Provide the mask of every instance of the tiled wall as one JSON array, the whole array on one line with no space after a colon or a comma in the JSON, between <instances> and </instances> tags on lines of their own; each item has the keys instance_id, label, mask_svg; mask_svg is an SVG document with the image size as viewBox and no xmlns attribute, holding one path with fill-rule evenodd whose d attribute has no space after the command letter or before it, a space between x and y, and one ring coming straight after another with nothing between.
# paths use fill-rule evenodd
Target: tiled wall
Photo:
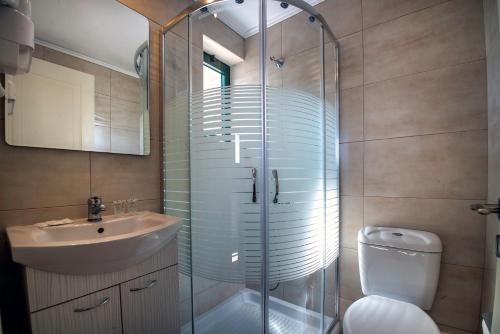
<instances>
[{"instance_id":1,"label":"tiled wall","mask_svg":"<svg viewBox=\"0 0 500 334\"><path fill-rule=\"evenodd\" d=\"M487 152L487 117L485 56L482 1L478 0L433 0L419 1L397 0L327 0L316 7L325 18L340 41L341 118L340 123L341 155L341 284L340 299L342 312L354 301L362 296L357 257L357 233L360 228L370 225L393 226L431 231L439 235L444 245L439 289L430 315L447 332L476 332L479 322L485 241L485 219L471 212L468 205L486 200ZM269 85L304 89L303 85L313 79L317 63L314 55L317 39L297 15L268 30L269 55L286 57L285 67L281 73L269 65ZM253 36L247 40L245 62L232 68L232 84L257 83L258 50Z\"/></svg>"},{"instance_id":2,"label":"tiled wall","mask_svg":"<svg viewBox=\"0 0 500 334\"><path fill-rule=\"evenodd\" d=\"M66 217L77 218L86 216L87 198L92 195L102 196L107 205L115 199L139 198L138 208L156 211L161 211L161 136L162 77L161 26L156 22L165 22L177 13L178 9L166 5L164 1L149 1L147 5L140 1L131 1L126 4L150 17L150 88L151 134L151 155L143 157L126 155L18 147L11 147L4 142L4 100L0 99L0 264L2 271L0 278L0 305L5 332L21 333L27 328L19 326L28 324L23 317L22 304L14 301L23 300L20 290L22 286L22 279L11 262L4 229L6 226L30 224L40 221ZM104 80L105 89L111 89L111 80ZM178 6L189 4L188 0L178 1ZM94 70L100 73L100 68L96 66ZM151 6L155 7L158 11L151 11Z\"/></svg>"},{"instance_id":3,"label":"tiled wall","mask_svg":"<svg viewBox=\"0 0 500 334\"><path fill-rule=\"evenodd\" d=\"M434 232L441 237L444 247L438 292L430 314L439 325L451 332L477 332L479 322L485 239L485 219L469 211L469 204L485 201L487 194L487 121L486 76L482 2L478 0L431 0L419 1L397 0L327 0L318 7L340 39L341 47L341 210L341 307L343 311L354 301L362 296L357 259L357 232L361 227L371 225L404 227Z\"/></svg>"},{"instance_id":4,"label":"tiled wall","mask_svg":"<svg viewBox=\"0 0 500 334\"><path fill-rule=\"evenodd\" d=\"M500 87L500 36L499 27L498 4L498 0L484 0L484 11L486 46L488 98L488 142L489 147L488 166L488 203L495 203L500 196L500 177L499 173L500 169L500 161L499 157L500 147L499 135L500 127L500 97L499 93ZM485 267L483 289L483 299L482 312L492 312L495 292L495 275L498 261L495 255L496 242L495 237L498 233L498 221L496 215L489 215L487 220L486 239Z\"/></svg>"}]
</instances>

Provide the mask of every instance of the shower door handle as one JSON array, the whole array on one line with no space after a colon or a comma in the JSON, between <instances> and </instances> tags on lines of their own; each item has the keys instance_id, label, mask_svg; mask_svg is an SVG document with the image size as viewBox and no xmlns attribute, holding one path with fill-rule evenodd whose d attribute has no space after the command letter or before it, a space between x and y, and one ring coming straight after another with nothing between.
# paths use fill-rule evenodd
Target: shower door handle
<instances>
[{"instance_id":1,"label":"shower door handle","mask_svg":"<svg viewBox=\"0 0 500 334\"><path fill-rule=\"evenodd\" d=\"M279 187L279 180L278 173L277 169L273 169L272 172L273 177L275 181L275 195L273 199L273 203L276 204L278 203Z\"/></svg>"},{"instance_id":2,"label":"shower door handle","mask_svg":"<svg viewBox=\"0 0 500 334\"><path fill-rule=\"evenodd\" d=\"M257 172L256 168L252 168L251 173L252 171L252 181L253 185L252 194L252 202L255 203L257 202L256 189L256 180Z\"/></svg>"}]
</instances>

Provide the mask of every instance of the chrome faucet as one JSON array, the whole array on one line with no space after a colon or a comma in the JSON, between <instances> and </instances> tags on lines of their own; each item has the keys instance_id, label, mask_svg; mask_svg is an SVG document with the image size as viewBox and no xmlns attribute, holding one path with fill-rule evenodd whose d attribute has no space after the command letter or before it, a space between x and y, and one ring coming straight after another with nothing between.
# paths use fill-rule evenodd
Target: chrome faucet
<instances>
[{"instance_id":1,"label":"chrome faucet","mask_svg":"<svg viewBox=\"0 0 500 334\"><path fill-rule=\"evenodd\" d=\"M102 221L101 213L106 209L106 208L102 201L102 198L95 196L94 197L90 197L88 200L88 221L91 222L97 222Z\"/></svg>"}]
</instances>

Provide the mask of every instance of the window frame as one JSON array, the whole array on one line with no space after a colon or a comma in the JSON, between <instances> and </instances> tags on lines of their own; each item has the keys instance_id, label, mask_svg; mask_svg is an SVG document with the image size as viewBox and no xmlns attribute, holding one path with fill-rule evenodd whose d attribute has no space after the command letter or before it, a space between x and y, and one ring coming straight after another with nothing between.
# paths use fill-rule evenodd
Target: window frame
<instances>
[{"instance_id":1,"label":"window frame","mask_svg":"<svg viewBox=\"0 0 500 334\"><path fill-rule=\"evenodd\" d=\"M212 69L221 74L221 87L231 86L230 85L230 66L222 62L213 55L207 54L209 53L204 52L203 55L203 66L206 66Z\"/></svg>"}]
</instances>

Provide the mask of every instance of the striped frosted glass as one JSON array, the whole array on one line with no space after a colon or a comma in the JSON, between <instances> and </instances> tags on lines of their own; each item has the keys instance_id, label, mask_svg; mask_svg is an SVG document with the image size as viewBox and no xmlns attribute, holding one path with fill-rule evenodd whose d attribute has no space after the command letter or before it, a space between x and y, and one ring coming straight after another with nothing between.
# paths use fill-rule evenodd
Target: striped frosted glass
<instances>
[{"instance_id":1,"label":"striped frosted glass","mask_svg":"<svg viewBox=\"0 0 500 334\"><path fill-rule=\"evenodd\" d=\"M188 274L191 260L194 275L227 282L259 282L261 265L259 185L261 152L260 101L260 85L244 85L206 90L192 94L190 113L191 129L189 147L185 133L186 123L169 124L166 132L171 131L170 138L166 138L165 193L166 211L185 218L186 222L180 234L179 263L181 272ZM306 276L332 263L338 256L338 197L337 124L335 109L326 105L326 125L323 124L322 105L319 98L305 92L276 88L268 88L268 112L269 200L269 282L286 281ZM170 110L186 111L187 97L180 95L171 102ZM272 203L275 189L272 169L279 171L280 192L278 204ZM252 168L257 169L257 203L252 203ZM188 176L188 160L190 165L190 217L189 215ZM192 240L192 255L188 247Z\"/></svg>"},{"instance_id":2,"label":"striped frosted glass","mask_svg":"<svg viewBox=\"0 0 500 334\"><path fill-rule=\"evenodd\" d=\"M163 173L164 177L164 208L165 214L181 218L182 220L182 226L178 236L178 256L179 270L183 273L190 275L191 262L190 249L191 232L190 227L189 173L189 114L188 91L184 91L176 93L175 98L169 98L165 106L164 139L164 169Z\"/></svg>"}]
</instances>

